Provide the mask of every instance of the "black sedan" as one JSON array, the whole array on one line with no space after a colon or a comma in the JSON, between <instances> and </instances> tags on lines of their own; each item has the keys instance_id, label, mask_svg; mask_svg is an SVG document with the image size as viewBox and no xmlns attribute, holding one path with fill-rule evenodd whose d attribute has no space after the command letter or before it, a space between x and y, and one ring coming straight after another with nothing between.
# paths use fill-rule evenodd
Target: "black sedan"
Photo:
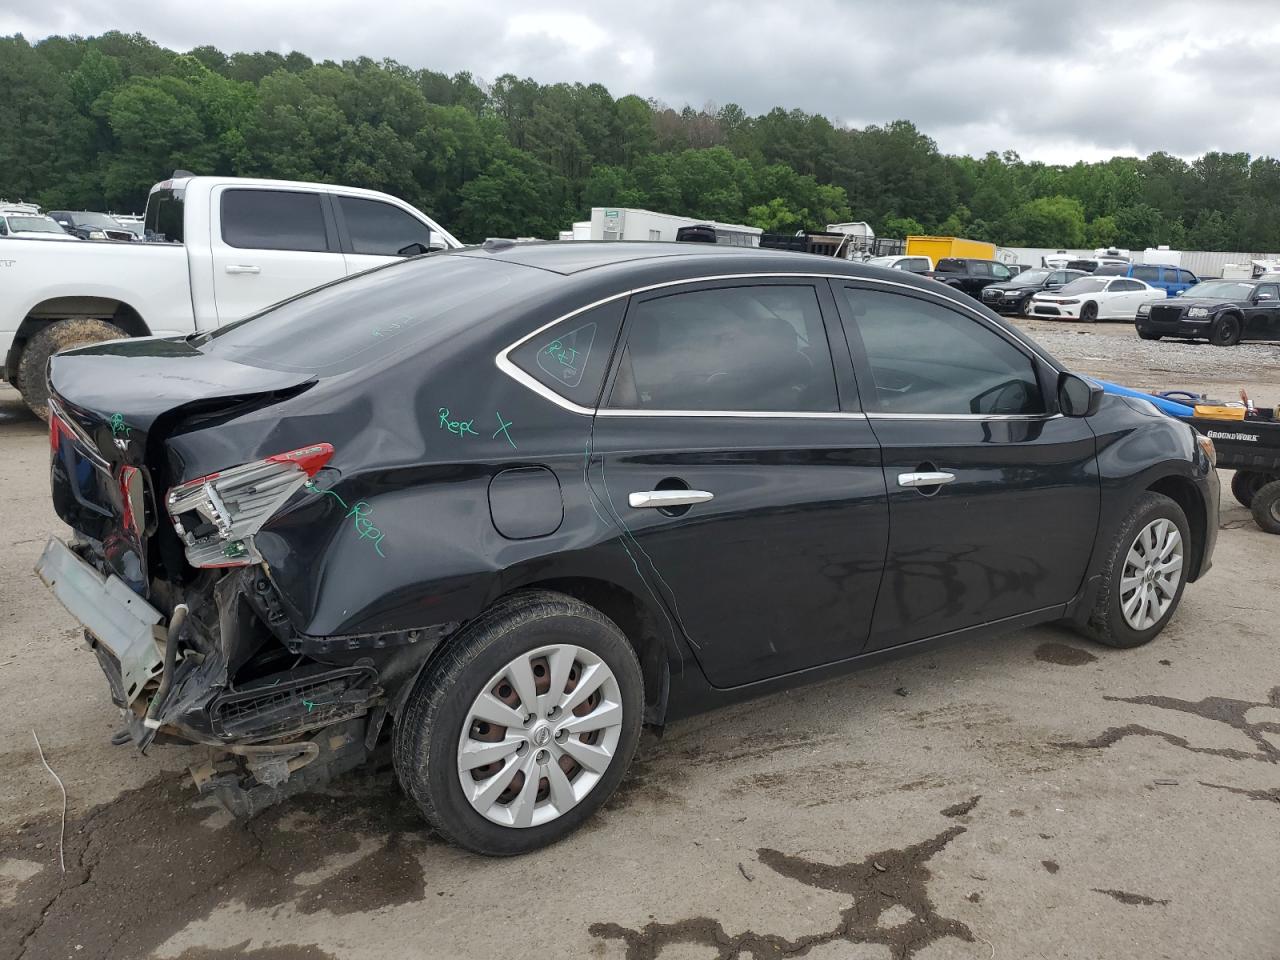
<instances>
[{"instance_id":1,"label":"black sedan","mask_svg":"<svg viewBox=\"0 0 1280 960\"><path fill-rule=\"evenodd\" d=\"M1088 274L1078 270L1033 268L1022 271L1009 280L987 286L981 290L981 299L984 305L1002 314L1025 315L1029 313L1031 299L1037 292L1058 290L1066 284Z\"/></svg>"},{"instance_id":2,"label":"black sedan","mask_svg":"<svg viewBox=\"0 0 1280 960\"><path fill-rule=\"evenodd\" d=\"M1217 346L1233 346L1244 340L1280 340L1280 284L1253 280L1208 280L1193 286L1178 298L1141 305L1134 322L1141 339L1158 340L1165 336L1187 339L1206 339Z\"/></svg>"},{"instance_id":3,"label":"black sedan","mask_svg":"<svg viewBox=\"0 0 1280 960\"><path fill-rule=\"evenodd\" d=\"M123 340L62 353L51 361L52 499L75 539L49 542L37 569L55 594L81 621L134 741L212 744L221 757L196 773L200 787L246 813L358 764L388 733L401 785L442 835L486 855L525 852L564 837L610 798L635 753L641 728L842 672L885 656L1050 621L1067 621L1104 644L1128 648L1152 640L1174 616L1185 586L1209 569L1218 523L1213 443L1143 401L1106 395L980 305L928 279L805 254L656 243L496 244L411 259L317 289L246 320L186 339Z\"/></svg>"}]
</instances>

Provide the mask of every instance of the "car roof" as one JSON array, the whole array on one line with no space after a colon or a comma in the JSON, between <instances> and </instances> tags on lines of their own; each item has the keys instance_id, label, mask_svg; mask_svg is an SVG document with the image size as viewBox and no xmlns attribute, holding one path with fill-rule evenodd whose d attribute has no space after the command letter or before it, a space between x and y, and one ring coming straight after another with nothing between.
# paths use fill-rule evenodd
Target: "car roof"
<instances>
[{"instance_id":1,"label":"car roof","mask_svg":"<svg viewBox=\"0 0 1280 960\"><path fill-rule=\"evenodd\" d=\"M673 258L698 262L704 266L719 264L729 272L747 272L760 269L784 272L826 273L847 271L856 276L855 264L845 260L805 253L756 247L742 247L714 244L649 241L552 241L525 243L491 240L482 245L457 251L457 255L483 257L544 270L568 276L586 271Z\"/></svg>"}]
</instances>

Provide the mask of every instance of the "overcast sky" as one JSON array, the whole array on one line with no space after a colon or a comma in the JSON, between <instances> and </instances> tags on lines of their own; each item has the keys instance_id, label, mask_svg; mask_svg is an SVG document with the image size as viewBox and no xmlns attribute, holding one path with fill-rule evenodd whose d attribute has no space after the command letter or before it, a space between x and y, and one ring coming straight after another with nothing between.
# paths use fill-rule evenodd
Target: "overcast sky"
<instances>
[{"instance_id":1,"label":"overcast sky","mask_svg":"<svg viewBox=\"0 0 1280 960\"><path fill-rule=\"evenodd\" d=\"M33 41L54 33L141 32L174 50L210 43L224 50L299 50L315 58L385 57L449 73L467 69L484 80L509 72L543 81L603 82L616 97L632 92L678 106L736 102L753 114L778 106L816 112L855 126L909 118L951 154L1011 149L1028 158L1060 163L1163 150L1189 157L1214 149L1280 156L1280 3L1210 0L1031 0L1027 2L911 0L651 0L511 3L464 0L204 0L0 0L0 36L20 32Z\"/></svg>"}]
</instances>

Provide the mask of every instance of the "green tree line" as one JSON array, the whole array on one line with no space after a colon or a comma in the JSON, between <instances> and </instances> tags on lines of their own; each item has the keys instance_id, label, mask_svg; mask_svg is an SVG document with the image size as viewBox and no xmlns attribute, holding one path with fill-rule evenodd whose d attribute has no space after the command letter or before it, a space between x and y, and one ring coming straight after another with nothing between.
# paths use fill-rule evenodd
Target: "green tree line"
<instances>
[{"instance_id":1,"label":"green tree line","mask_svg":"<svg viewBox=\"0 0 1280 960\"><path fill-rule=\"evenodd\" d=\"M882 237L930 232L1025 246L1141 248L1162 243L1196 250L1280 251L1280 160L1212 151L1189 163L1163 152L1066 166L1023 161L1015 152L950 157L908 120L851 130L816 114L778 108L754 117L735 104L678 110L632 94L616 98L601 84L543 84L506 74L487 83L465 72L451 76L386 60L315 61L300 53L226 53L207 45L179 54L140 36L111 32L98 37L54 36L32 45L20 35L0 39L0 197L34 200L48 207L141 211L150 185L180 168L197 173L327 181L392 192L428 212L465 240L505 235L552 237L594 206L638 207L783 231L867 219Z\"/></svg>"}]
</instances>

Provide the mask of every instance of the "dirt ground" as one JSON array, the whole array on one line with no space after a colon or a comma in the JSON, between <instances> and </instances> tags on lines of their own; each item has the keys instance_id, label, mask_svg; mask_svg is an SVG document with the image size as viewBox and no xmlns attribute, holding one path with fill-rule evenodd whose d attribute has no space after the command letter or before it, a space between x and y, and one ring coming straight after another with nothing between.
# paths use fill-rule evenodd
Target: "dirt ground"
<instances>
[{"instance_id":1,"label":"dirt ground","mask_svg":"<svg viewBox=\"0 0 1280 960\"><path fill-rule=\"evenodd\" d=\"M959 645L684 722L646 740L632 774L606 810L574 838L542 853L506 861L483 860L444 845L426 831L382 764L243 823L195 797L183 770L190 752L156 748L146 757L108 743L118 721L94 658L81 647L77 627L30 572L48 534L62 532L48 498L46 433L6 385L0 388L0 957L321 960L325 958L773 958L803 956L824 960L979 958L1280 958L1280 538L1264 535L1234 501L1224 500L1215 569L1187 592L1178 617L1155 643L1132 652L1102 649L1052 627L1018 632L984 644ZM1225 349L1176 343L1138 344L1131 326L1026 322L1033 335L1075 368L1134 386L1196 388L1231 397L1243 384L1260 403L1280 404L1280 346ZM59 865L60 791L38 758L33 731L69 793L62 872Z\"/></svg>"}]
</instances>

